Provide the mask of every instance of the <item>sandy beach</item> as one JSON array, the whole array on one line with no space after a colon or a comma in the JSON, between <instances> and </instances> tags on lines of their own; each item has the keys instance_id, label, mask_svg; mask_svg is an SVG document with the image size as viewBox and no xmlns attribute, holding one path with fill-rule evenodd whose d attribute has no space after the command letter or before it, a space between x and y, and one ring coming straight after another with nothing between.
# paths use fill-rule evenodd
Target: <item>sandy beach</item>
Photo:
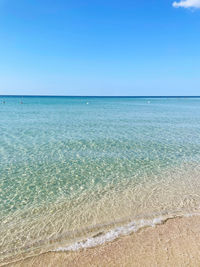
<instances>
[{"instance_id":1,"label":"sandy beach","mask_svg":"<svg viewBox=\"0 0 200 267\"><path fill-rule=\"evenodd\" d=\"M6 265L10 267L49 266L199 266L200 262L200 216L192 216L190 217L180 217L168 220L162 224L155 227L150 227L144 228L135 233L120 238L112 242L104 244L100 246L75 252L51 252L34 257L15 263Z\"/></svg>"}]
</instances>

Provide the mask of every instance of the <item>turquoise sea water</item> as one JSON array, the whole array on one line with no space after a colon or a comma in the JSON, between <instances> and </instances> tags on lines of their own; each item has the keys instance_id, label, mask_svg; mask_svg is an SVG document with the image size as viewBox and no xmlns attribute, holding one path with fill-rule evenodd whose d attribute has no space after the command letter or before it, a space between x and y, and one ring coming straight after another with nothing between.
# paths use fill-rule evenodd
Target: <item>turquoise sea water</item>
<instances>
[{"instance_id":1,"label":"turquoise sea water","mask_svg":"<svg viewBox=\"0 0 200 267\"><path fill-rule=\"evenodd\" d=\"M105 233L116 227L132 222L136 224L137 220L180 215L199 211L200 199L200 98L106 98L84 97L0 97L0 230L0 263L7 262L43 252L63 246L68 246L101 232Z\"/></svg>"}]
</instances>

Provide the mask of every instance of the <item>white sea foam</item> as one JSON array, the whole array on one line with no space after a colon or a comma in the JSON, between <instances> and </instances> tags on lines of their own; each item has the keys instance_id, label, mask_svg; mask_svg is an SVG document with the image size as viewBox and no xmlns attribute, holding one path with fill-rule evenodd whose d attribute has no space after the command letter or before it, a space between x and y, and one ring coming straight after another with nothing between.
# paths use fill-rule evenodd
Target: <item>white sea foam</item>
<instances>
[{"instance_id":1,"label":"white sea foam","mask_svg":"<svg viewBox=\"0 0 200 267\"><path fill-rule=\"evenodd\" d=\"M118 227L103 234L94 236L68 246L58 247L57 249L53 250L54 252L75 251L82 249L90 248L98 246L103 244L107 242L111 242L118 238L122 236L128 235L134 232L136 232L141 228L148 227L154 227L157 225L164 223L166 220L179 217L183 217L200 216L200 213L196 212L192 213L187 213L183 215L172 216L166 217L158 217L151 220L147 220L143 219L136 221L134 221L124 226Z\"/></svg>"},{"instance_id":2,"label":"white sea foam","mask_svg":"<svg viewBox=\"0 0 200 267\"><path fill-rule=\"evenodd\" d=\"M127 235L138 231L140 228L149 226L153 227L156 225L160 224L165 220L161 217L157 217L159 218L155 218L152 220L141 220L133 222L130 223L124 226L118 227L114 229L107 232L107 233L96 236L89 238L83 241L77 242L69 246L64 247L60 247L54 250L55 251L59 252L60 251L75 251L81 249L87 248L91 248L102 244L106 242L110 242L118 238L118 237Z\"/></svg>"}]
</instances>

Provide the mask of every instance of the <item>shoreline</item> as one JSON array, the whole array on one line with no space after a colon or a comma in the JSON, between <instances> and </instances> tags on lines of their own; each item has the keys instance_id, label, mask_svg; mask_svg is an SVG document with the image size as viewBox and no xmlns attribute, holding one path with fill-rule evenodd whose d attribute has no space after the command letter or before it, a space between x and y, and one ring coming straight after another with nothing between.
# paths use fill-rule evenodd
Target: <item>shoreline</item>
<instances>
[{"instance_id":1,"label":"shoreline","mask_svg":"<svg viewBox=\"0 0 200 267\"><path fill-rule=\"evenodd\" d=\"M94 247L81 249L76 251L58 252L49 252L22 260L17 262L4 265L9 267L50 266L157 266L176 266L196 266L200 261L200 219L199 215L178 217L166 219L163 223L155 225L155 227L146 227L140 228L137 232L133 232L128 235L120 236L113 240Z\"/></svg>"}]
</instances>

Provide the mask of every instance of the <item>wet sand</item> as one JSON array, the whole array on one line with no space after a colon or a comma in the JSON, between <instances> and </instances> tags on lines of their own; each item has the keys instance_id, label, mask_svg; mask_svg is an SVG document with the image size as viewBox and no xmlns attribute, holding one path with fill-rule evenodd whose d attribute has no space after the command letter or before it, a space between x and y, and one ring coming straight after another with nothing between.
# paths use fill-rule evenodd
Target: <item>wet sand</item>
<instances>
[{"instance_id":1,"label":"wet sand","mask_svg":"<svg viewBox=\"0 0 200 267\"><path fill-rule=\"evenodd\" d=\"M6 266L12 267L46 266L50 267L57 266L105 266L186 266L200 266L200 216L192 216L190 217L183 217L171 219L168 220L164 223L155 227L150 227L144 228L135 233L120 238L112 242L104 244L100 246L75 252L50 252L15 263Z\"/></svg>"}]
</instances>

